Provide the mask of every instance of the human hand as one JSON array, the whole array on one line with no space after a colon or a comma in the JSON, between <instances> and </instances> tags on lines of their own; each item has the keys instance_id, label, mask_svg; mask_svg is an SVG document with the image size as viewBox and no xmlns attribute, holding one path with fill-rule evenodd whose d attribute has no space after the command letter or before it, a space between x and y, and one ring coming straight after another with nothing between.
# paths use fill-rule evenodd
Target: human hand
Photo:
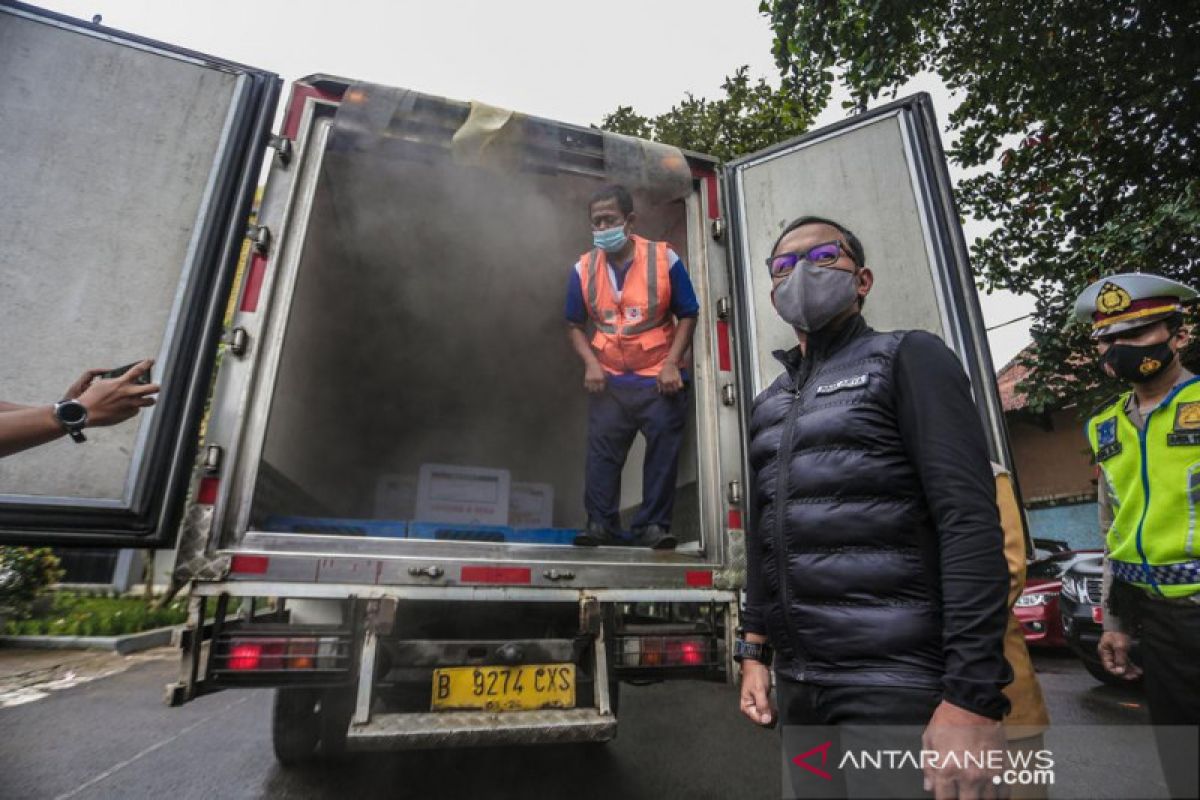
<instances>
[{"instance_id":1,"label":"human hand","mask_svg":"<svg viewBox=\"0 0 1200 800\"><path fill-rule=\"evenodd\" d=\"M90 369L83 373L66 391L63 395L63 399L76 399L86 391L92 383L95 378L107 371L102 368L97 369Z\"/></svg>"},{"instance_id":2,"label":"human hand","mask_svg":"<svg viewBox=\"0 0 1200 800\"><path fill-rule=\"evenodd\" d=\"M585 390L590 393L598 393L604 391L606 380L605 370L597 363L590 364L585 368L584 385Z\"/></svg>"},{"instance_id":3,"label":"human hand","mask_svg":"<svg viewBox=\"0 0 1200 800\"><path fill-rule=\"evenodd\" d=\"M77 399L86 407L88 413L87 426L110 426L124 421L136 415L141 408L155 405L156 400L152 396L161 390L158 384L138 384L137 379L150 370L154 363L152 358L138 363L121 376L109 379L93 380Z\"/></svg>"},{"instance_id":4,"label":"human hand","mask_svg":"<svg viewBox=\"0 0 1200 800\"><path fill-rule=\"evenodd\" d=\"M769 668L757 661L746 659L742 662L742 678L739 705L741 712L756 725L767 726L772 724L775 718L775 711L770 698L771 679Z\"/></svg>"},{"instance_id":5,"label":"human hand","mask_svg":"<svg viewBox=\"0 0 1200 800\"><path fill-rule=\"evenodd\" d=\"M679 392L683 387L683 383L680 371L677 365L673 362L668 360L664 362L657 377L657 384L659 393L665 395L673 395Z\"/></svg>"},{"instance_id":6,"label":"human hand","mask_svg":"<svg viewBox=\"0 0 1200 800\"><path fill-rule=\"evenodd\" d=\"M1001 722L974 713L943 700L933 714L922 736L922 750L937 752L936 766L930 763L924 767L924 789L933 792L936 800L988 798L1000 797L998 785L993 782L996 771L987 768L990 751L1006 751L1007 743ZM948 757L951 752L958 754L956 758Z\"/></svg>"},{"instance_id":7,"label":"human hand","mask_svg":"<svg viewBox=\"0 0 1200 800\"><path fill-rule=\"evenodd\" d=\"M1142 671L1129 657L1132 644L1132 638L1129 634L1117 631L1105 631L1102 635L1097 648L1103 666L1109 673L1127 680L1135 680L1141 677Z\"/></svg>"}]
</instances>

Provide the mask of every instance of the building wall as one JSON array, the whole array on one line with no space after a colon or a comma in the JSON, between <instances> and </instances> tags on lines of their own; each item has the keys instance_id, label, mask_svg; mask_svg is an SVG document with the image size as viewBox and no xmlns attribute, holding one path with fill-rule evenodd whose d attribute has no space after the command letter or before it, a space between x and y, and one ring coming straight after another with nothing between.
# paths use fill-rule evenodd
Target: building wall
<instances>
[{"instance_id":1,"label":"building wall","mask_svg":"<svg viewBox=\"0 0 1200 800\"><path fill-rule=\"evenodd\" d=\"M1039 418L1017 413L1008 414L1007 419L1012 450L1024 503L1028 507L1094 498L1096 489L1095 471L1083 432L1083 425L1073 408L1048 414L1048 426Z\"/></svg>"}]
</instances>

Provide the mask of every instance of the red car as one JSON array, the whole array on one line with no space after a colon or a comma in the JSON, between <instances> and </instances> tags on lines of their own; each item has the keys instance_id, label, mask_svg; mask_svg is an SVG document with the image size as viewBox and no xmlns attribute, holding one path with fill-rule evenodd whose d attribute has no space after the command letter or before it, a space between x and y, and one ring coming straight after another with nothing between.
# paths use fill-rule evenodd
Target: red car
<instances>
[{"instance_id":1,"label":"red car","mask_svg":"<svg viewBox=\"0 0 1200 800\"><path fill-rule=\"evenodd\" d=\"M1013 610L1022 627L1027 644L1032 647L1065 648L1067 644L1059 607L1062 574L1078 559L1098 554L1100 550L1065 550L1029 563L1026 574L1026 585Z\"/></svg>"}]
</instances>

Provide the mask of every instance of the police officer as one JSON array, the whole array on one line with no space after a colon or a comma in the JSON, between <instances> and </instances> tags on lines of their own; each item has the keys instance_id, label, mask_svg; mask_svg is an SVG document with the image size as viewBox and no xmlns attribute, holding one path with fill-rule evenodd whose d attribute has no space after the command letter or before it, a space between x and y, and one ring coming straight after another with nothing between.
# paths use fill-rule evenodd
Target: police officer
<instances>
[{"instance_id":1,"label":"police officer","mask_svg":"<svg viewBox=\"0 0 1200 800\"><path fill-rule=\"evenodd\" d=\"M1200 541L1197 537L1197 515L1200 511L1200 380L1181 365L1179 353L1187 341L1181 305L1198 294L1187 285L1155 275L1130 273L1104 277L1084 290L1075 304L1076 319L1091 323L1103 371L1130 385L1130 389L1102 407L1088 422L1086 432L1100 472L1098 494L1101 525L1107 533L1104 566L1104 631L1098 649L1105 668L1115 675L1135 680L1144 671L1147 702L1158 740L1160 758L1173 797L1197 797L1196 729L1165 731L1158 726L1200 726ZM1140 638L1141 668L1130 660L1131 636Z\"/></svg>"}]
</instances>

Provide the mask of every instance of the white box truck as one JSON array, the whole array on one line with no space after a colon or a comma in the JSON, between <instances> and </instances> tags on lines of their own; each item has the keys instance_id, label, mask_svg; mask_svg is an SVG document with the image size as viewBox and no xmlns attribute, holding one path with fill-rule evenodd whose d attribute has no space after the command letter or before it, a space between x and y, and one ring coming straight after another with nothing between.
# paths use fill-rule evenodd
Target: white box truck
<instances>
[{"instance_id":1,"label":"white box truck","mask_svg":"<svg viewBox=\"0 0 1200 800\"><path fill-rule=\"evenodd\" d=\"M770 306L766 250L788 219L813 213L842 221L862 237L877 279L866 315L876 328L924 328L942 336L966 366L995 460L1011 467L984 329L930 101L924 94L906 98L730 163L592 129L423 94L316 74L290 86L279 131L271 132L281 81L266 72L18 4L0 6L0 279L3 395L11 401L53 400L81 369L155 355L161 402L125 426L92 430L87 444L62 441L0 461L0 542L175 549L174 585L191 596L179 678L166 692L172 705L224 689L275 687L274 749L284 763L349 750L605 740L615 736L622 679L734 679L730 648L744 575L747 409L778 370L770 351L795 343ZM691 408L677 486L674 553L625 546L577 548L559 535L581 527L586 407L579 363L567 344L562 310L567 270L591 242L585 202L597 185L617 179L637 197L640 234L670 243L688 267L701 308L691 362ZM520 483L546 486L552 529L452 526L416 519L378 519L377 491L383 476L416 476L423 464L486 465ZM641 450L636 445L623 476L623 506L633 508L640 496ZM264 158L271 162L256 222L247 225Z\"/></svg>"}]
</instances>

